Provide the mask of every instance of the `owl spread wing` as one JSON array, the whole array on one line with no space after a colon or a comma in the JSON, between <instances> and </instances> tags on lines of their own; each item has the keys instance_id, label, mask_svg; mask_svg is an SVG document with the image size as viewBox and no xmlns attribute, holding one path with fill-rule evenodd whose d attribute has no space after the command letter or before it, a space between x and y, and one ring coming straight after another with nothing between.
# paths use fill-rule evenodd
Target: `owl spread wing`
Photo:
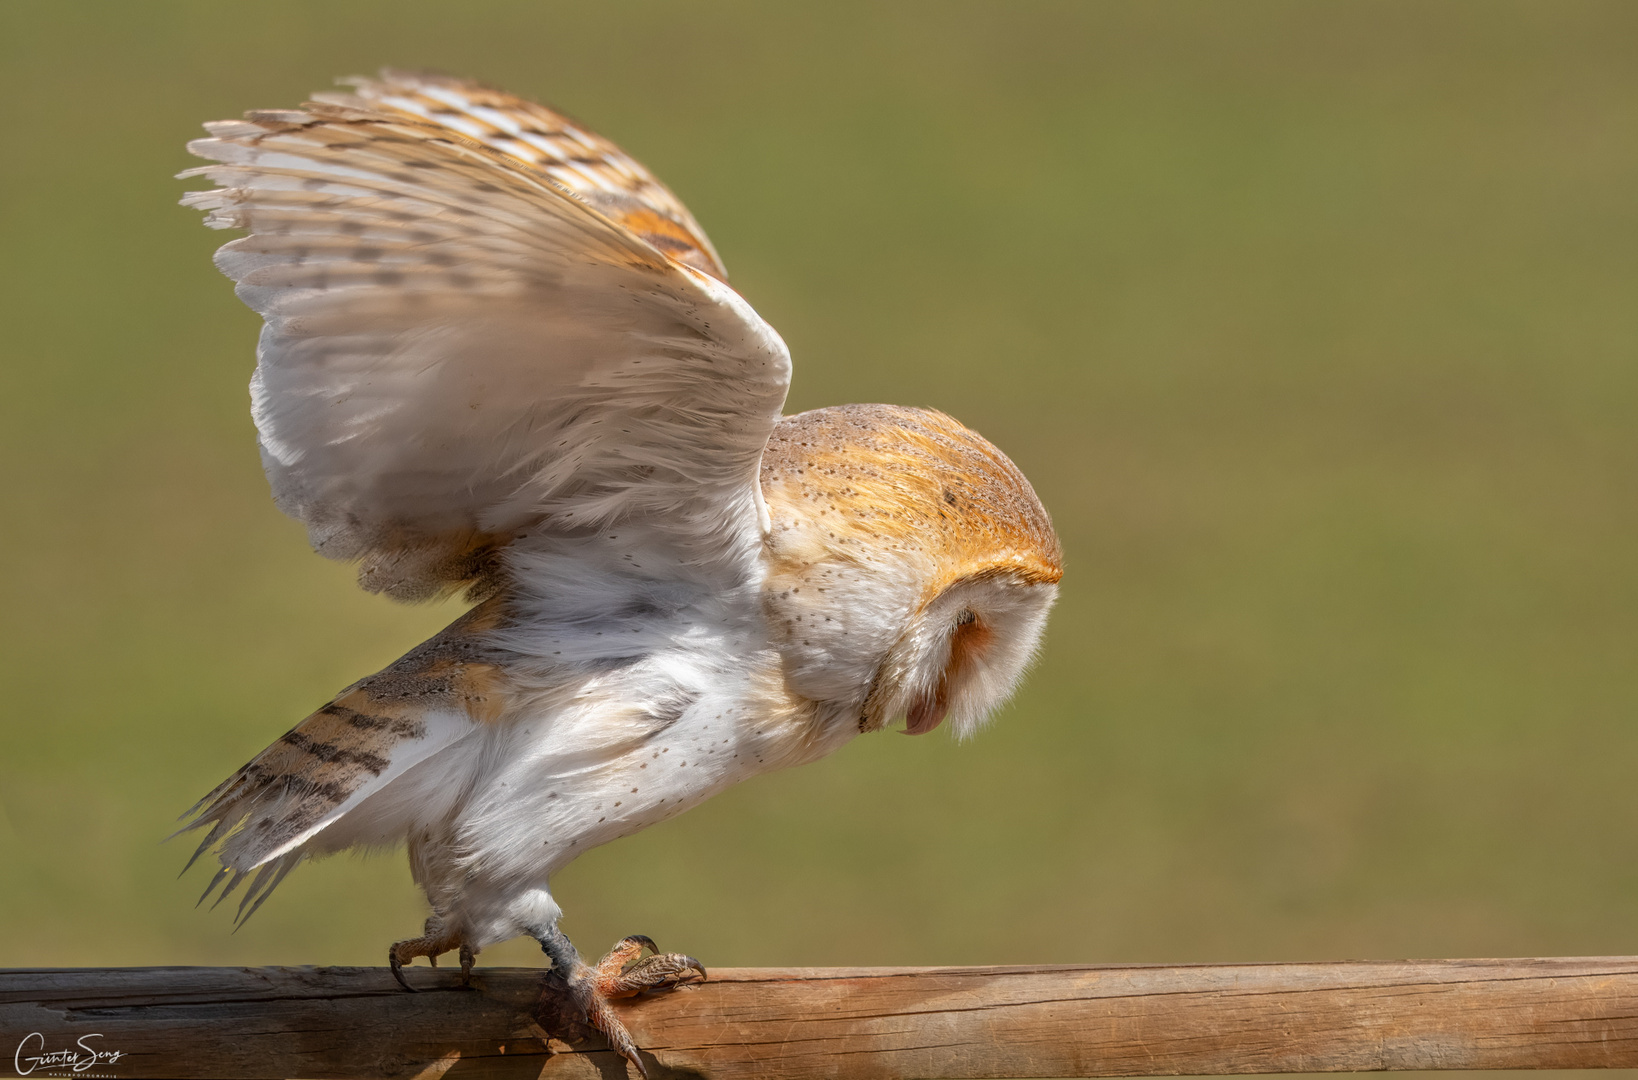
<instances>
[{"instance_id":1,"label":"owl spread wing","mask_svg":"<svg viewBox=\"0 0 1638 1080\"><path fill-rule=\"evenodd\" d=\"M500 548L529 531L575 531L638 515L664 518L683 544L756 533L761 512L756 467L789 385L790 357L778 335L721 278L721 264L680 201L614 146L538 106L457 80L389 74L295 111L250 113L245 121L216 123L189 150L217 164L186 171L219 184L183 200L208 212L207 225L250 232L219 249L216 262L264 320L251 396L265 468L278 505L307 525L315 549L332 558L360 560L363 586L407 600L486 580Z\"/></svg>"}]
</instances>

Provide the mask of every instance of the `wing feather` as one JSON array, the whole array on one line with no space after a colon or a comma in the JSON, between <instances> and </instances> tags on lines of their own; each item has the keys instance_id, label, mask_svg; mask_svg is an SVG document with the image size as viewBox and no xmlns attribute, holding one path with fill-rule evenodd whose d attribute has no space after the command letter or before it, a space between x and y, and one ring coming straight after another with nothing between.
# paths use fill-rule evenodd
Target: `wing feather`
<instances>
[{"instance_id":1,"label":"wing feather","mask_svg":"<svg viewBox=\"0 0 1638 1080\"><path fill-rule=\"evenodd\" d=\"M632 228L619 209L472 130L479 121L501 131L507 112L451 82L421 85L417 101L467 94L465 112L417 114L402 104L402 83L361 83L358 95L213 125L189 149L216 164L188 171L220 186L185 196L212 227L248 230L216 257L246 303L264 317L251 405L276 503L307 525L315 548L329 557L360 561L363 586L408 600L489 579L500 547L529 532L578 530L632 517L666 518L684 547L700 548L760 534L757 462L782 405L789 377L789 355L777 334L731 289ZM680 203L636 164L564 120L551 138L579 140L608 160L587 175L625 190L626 207L657 213L705 244Z\"/></svg>"}]
</instances>

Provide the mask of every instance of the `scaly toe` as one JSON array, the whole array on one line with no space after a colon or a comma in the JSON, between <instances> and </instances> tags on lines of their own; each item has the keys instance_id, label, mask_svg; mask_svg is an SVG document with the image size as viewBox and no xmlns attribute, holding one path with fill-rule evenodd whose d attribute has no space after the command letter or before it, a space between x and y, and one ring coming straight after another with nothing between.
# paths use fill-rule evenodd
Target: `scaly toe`
<instances>
[{"instance_id":1,"label":"scaly toe","mask_svg":"<svg viewBox=\"0 0 1638 1080\"><path fill-rule=\"evenodd\" d=\"M592 992L584 995L584 1007L588 1021L605 1036L612 1048L631 1064L640 1076L647 1080L648 1074L635 1042L624 1025L609 1006L606 998L592 987Z\"/></svg>"},{"instance_id":2,"label":"scaly toe","mask_svg":"<svg viewBox=\"0 0 1638 1080\"><path fill-rule=\"evenodd\" d=\"M704 980L708 977L706 970L698 960L683 954L658 954L640 960L622 972L598 976L598 989L604 996L612 998L627 997L649 990L666 989Z\"/></svg>"},{"instance_id":3,"label":"scaly toe","mask_svg":"<svg viewBox=\"0 0 1638 1080\"><path fill-rule=\"evenodd\" d=\"M413 992L415 988L409 984L403 972L403 967L418 957L426 957L431 966L438 967L437 956L458 947L461 951L463 981L469 978L472 960L475 952L455 934L446 932L435 919L429 919L422 937L395 942L389 949L389 966L394 978L405 989Z\"/></svg>"}]
</instances>

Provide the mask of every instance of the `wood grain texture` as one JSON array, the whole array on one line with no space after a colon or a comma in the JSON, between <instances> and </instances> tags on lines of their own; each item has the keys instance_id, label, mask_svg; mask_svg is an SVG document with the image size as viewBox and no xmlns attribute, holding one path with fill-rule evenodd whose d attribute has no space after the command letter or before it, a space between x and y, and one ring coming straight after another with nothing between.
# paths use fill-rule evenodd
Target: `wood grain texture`
<instances>
[{"instance_id":1,"label":"wood grain texture","mask_svg":"<svg viewBox=\"0 0 1638 1080\"><path fill-rule=\"evenodd\" d=\"M702 986L619 1004L656 1077L771 1078L940 1078L1118 1076L1313 1071L1638 1067L1638 957L1248 965L841 969L723 969ZM384 968L140 968L0 971L0 1035L6 1055L35 1032L23 1055L75 1047L77 1042L122 1056L79 1073L87 1077L355 1078L621 1077L626 1066L594 1040L568 1030L550 1037L532 1017L542 977L529 969L479 969L472 989L460 989L455 972L417 968L411 976L424 993L400 992Z\"/></svg>"}]
</instances>

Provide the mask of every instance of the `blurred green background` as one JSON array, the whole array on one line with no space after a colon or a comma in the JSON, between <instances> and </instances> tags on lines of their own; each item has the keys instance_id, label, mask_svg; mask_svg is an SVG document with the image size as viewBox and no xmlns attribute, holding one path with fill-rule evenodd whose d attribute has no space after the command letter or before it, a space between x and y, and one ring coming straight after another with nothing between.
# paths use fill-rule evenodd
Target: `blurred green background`
<instances>
[{"instance_id":1,"label":"blurred green background","mask_svg":"<svg viewBox=\"0 0 1638 1080\"><path fill-rule=\"evenodd\" d=\"M1041 661L1018 700L976 741L866 737L824 763L743 785L684 817L583 857L557 883L569 933L589 952L632 930L720 965L1249 960L1638 953L1638 362L1638 6L1594 2L925 4L144 3L8 2L0 6L0 462L6 493L0 521L0 910L8 965L375 963L423 918L401 854L322 861L299 871L243 930L192 907L206 875L178 879L186 842L159 846L177 813L299 718L453 618L455 607L401 607L354 590L351 569L319 560L266 496L246 404L256 324L208 259L223 239L175 204L199 122L295 103L336 76L390 65L440 67L560 104L650 164L696 211L743 292L785 336L798 362L790 409L873 400L942 407L1002 445L1032 479L1063 533L1069 571ZM534 946L511 945L485 959L536 964Z\"/></svg>"}]
</instances>

